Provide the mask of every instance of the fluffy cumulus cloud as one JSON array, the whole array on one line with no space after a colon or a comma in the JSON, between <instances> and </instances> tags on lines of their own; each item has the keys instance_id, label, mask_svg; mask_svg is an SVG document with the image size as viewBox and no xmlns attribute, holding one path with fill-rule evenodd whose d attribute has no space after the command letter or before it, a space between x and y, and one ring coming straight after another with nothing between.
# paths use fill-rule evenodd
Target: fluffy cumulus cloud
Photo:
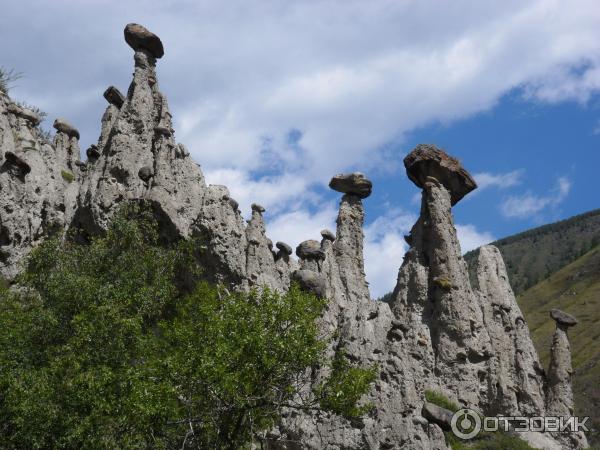
<instances>
[{"instance_id":1,"label":"fluffy cumulus cloud","mask_svg":"<svg viewBox=\"0 0 600 450\"><path fill-rule=\"evenodd\" d=\"M515 196L511 196L504 200L501 206L502 213L505 217L512 218L527 218L538 215L544 210L550 207L554 207L560 204L569 194L571 187L571 181L566 177L559 177L553 190L547 195L536 195L530 192Z\"/></svg>"},{"instance_id":2,"label":"fluffy cumulus cloud","mask_svg":"<svg viewBox=\"0 0 600 450\"><path fill-rule=\"evenodd\" d=\"M376 175L398 163L399 155L390 156L389 147L397 148L407 131L434 122L450 122L493 107L502 95L518 86L535 101L555 102L570 99L584 101L600 88L600 10L596 0L553 1L533 0L421 2L341 0L278 2L274 1L150 0L146 2L53 0L51 21L48 17L48 4L41 0L29 0L4 4L0 18L0 46L4 66L26 73L12 95L47 111L50 119L63 115L81 129L83 149L97 139L99 120L105 105L100 93L111 83L125 91L131 78L132 52L123 41L122 30L126 22L140 22L163 38L166 54L158 63L159 82L174 115L176 134L204 169L208 183L227 184L245 212L254 200L270 208L271 230L288 240L310 237L336 215L326 203L323 212L311 213L321 201L319 191L333 173L359 169ZM403 247L400 231L382 233L381 221L368 232L367 255L367 262L373 287L388 277L381 265L384 258L397 258ZM506 201L505 214L516 218L557 201L529 194ZM519 172L504 174L479 174L480 185L502 187L519 183Z\"/></svg>"}]
</instances>

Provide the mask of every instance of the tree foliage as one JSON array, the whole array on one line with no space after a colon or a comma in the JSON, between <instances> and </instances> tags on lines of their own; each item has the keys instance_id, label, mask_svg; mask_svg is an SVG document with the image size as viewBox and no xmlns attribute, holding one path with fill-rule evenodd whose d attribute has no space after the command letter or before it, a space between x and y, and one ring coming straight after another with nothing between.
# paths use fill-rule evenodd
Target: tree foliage
<instances>
[{"instance_id":1,"label":"tree foliage","mask_svg":"<svg viewBox=\"0 0 600 450\"><path fill-rule=\"evenodd\" d=\"M0 449L51 449L244 448L277 423L284 408L325 410L352 417L366 412L357 403L375 377L375 370L353 367L342 355L334 360L330 377L315 387L306 373L324 363L325 337L320 335L316 322L326 303L293 287L285 295L264 289L244 293L230 292L223 287L200 282L192 289L178 281L199 276L194 257L199 243L187 240L170 246L160 245L157 227L148 213L133 207L118 215L105 235L94 238L89 245L51 240L34 250L25 272L18 279L19 289L0 288Z\"/></svg>"}]
</instances>

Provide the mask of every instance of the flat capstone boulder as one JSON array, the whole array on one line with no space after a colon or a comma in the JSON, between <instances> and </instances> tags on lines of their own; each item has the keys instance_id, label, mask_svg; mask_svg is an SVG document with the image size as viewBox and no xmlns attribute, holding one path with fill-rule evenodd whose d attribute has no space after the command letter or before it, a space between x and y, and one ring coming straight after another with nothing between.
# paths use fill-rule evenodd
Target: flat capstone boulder
<instances>
[{"instance_id":1,"label":"flat capstone boulder","mask_svg":"<svg viewBox=\"0 0 600 450\"><path fill-rule=\"evenodd\" d=\"M130 47L136 51L145 50L151 53L154 58L160 58L165 55L163 45L158 36L151 32L141 25L133 23L131 23L125 26L124 33L125 40Z\"/></svg>"},{"instance_id":2,"label":"flat capstone boulder","mask_svg":"<svg viewBox=\"0 0 600 450\"><path fill-rule=\"evenodd\" d=\"M357 172L347 174L340 174L336 175L330 180L329 187L334 190L346 194L355 195L362 199L366 198L371 195L372 189L372 182L366 178L363 173Z\"/></svg>"},{"instance_id":3,"label":"flat capstone boulder","mask_svg":"<svg viewBox=\"0 0 600 450\"><path fill-rule=\"evenodd\" d=\"M477 187L476 183L472 177L462 166L459 160L449 155L445 152L434 145L424 144L420 144L410 153L404 158L404 163L408 177L414 184L423 190L428 177L436 178L450 193L451 197L451 204L454 205L466 195Z\"/></svg>"}]
</instances>

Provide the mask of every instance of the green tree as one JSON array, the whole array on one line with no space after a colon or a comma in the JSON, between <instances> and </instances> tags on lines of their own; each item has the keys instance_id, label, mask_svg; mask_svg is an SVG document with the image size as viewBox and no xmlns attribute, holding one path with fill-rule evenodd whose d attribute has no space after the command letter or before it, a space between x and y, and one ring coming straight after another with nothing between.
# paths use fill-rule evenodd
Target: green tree
<instances>
[{"instance_id":1,"label":"green tree","mask_svg":"<svg viewBox=\"0 0 600 450\"><path fill-rule=\"evenodd\" d=\"M310 370L327 363L323 355L327 337L321 336L316 321L325 308L325 301L300 291L295 285L285 295L264 289L239 294L200 281L191 291L181 280L197 279L200 272L194 257L200 244L187 240L168 246L160 245L158 228L148 212L131 206L118 215L105 235L94 238L89 245L51 240L33 251L26 270L18 279L19 290L0 289L0 449L54 449L243 448L278 421L283 408L328 410L351 418L364 413L367 408L356 405L375 377L375 370L352 366L341 354L333 361L330 378L314 386L306 375ZM298 391L314 393L301 401Z\"/></svg>"}]
</instances>

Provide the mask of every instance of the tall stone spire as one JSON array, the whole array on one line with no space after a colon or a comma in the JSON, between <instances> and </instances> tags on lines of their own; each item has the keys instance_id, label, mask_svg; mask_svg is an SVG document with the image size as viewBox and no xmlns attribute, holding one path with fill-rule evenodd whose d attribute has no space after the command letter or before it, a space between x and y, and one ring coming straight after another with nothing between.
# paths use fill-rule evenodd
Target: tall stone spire
<instances>
[{"instance_id":1,"label":"tall stone spire","mask_svg":"<svg viewBox=\"0 0 600 450\"><path fill-rule=\"evenodd\" d=\"M103 93L109 103L102 120L102 128L98 145L88 150L88 173L79 197L79 205L74 225L93 231L106 228L108 222L121 203L128 200L143 200L152 206L158 219L174 238L188 235L202 207L205 189L204 178L199 168L190 158L184 147L176 143L173 134L171 118L166 99L157 86L156 59L163 56L164 51L160 38L140 25L128 24L124 31L125 39L134 51L134 76L125 97L112 85Z\"/></svg>"},{"instance_id":2,"label":"tall stone spire","mask_svg":"<svg viewBox=\"0 0 600 450\"><path fill-rule=\"evenodd\" d=\"M392 306L399 320L414 327L423 343L422 357L426 362L429 358L428 347L433 351L435 373L439 374L440 385L465 404L478 406L483 393L487 389L486 366L491 354L490 339L483 323L483 315L477 298L471 288L466 264L463 260L450 208L475 187L475 182L458 161L434 146L420 144L404 160L408 176L422 191L421 215L407 239L411 246L401 268Z\"/></svg>"},{"instance_id":3,"label":"tall stone spire","mask_svg":"<svg viewBox=\"0 0 600 450\"><path fill-rule=\"evenodd\" d=\"M551 309L550 316L556 323L556 327L552 342L550 364L547 376L547 387L546 408L548 416L571 418L574 414L574 403L572 387L572 376L573 372L571 358L570 345L567 332L568 328L575 326L578 322L574 316L557 309ZM587 448L587 439L582 432L574 433L569 432L565 433L556 433L556 438L572 448Z\"/></svg>"},{"instance_id":4,"label":"tall stone spire","mask_svg":"<svg viewBox=\"0 0 600 450\"><path fill-rule=\"evenodd\" d=\"M488 245L480 248L478 252L475 283L484 317L484 323L490 337L493 350L493 356L490 361L489 378L489 387L486 409L487 413L498 414L521 414L529 416L544 414L544 383L543 372L526 323L514 296L500 251L494 246Z\"/></svg>"}]
</instances>

